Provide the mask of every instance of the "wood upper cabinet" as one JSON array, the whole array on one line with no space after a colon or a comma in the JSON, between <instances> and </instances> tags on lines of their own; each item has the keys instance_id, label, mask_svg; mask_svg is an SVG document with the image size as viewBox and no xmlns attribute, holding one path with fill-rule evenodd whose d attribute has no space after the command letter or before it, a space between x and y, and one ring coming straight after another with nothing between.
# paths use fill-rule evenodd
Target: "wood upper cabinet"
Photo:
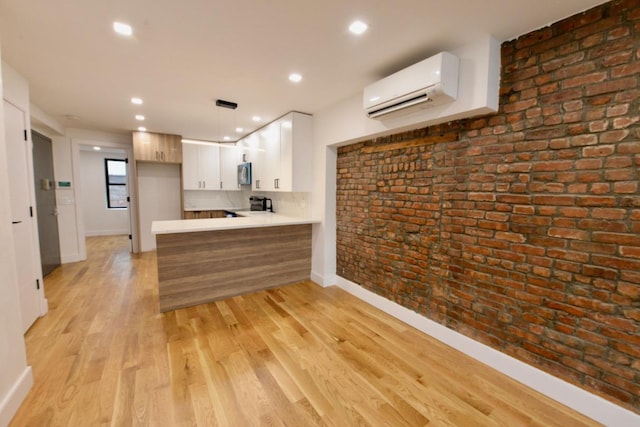
<instances>
[{"instance_id":1,"label":"wood upper cabinet","mask_svg":"<svg viewBox=\"0 0 640 427\"><path fill-rule=\"evenodd\" d=\"M177 135L162 134L147 132L133 132L133 141L134 159L137 161L143 161L165 163L182 163L182 149L181 136Z\"/></svg>"}]
</instances>

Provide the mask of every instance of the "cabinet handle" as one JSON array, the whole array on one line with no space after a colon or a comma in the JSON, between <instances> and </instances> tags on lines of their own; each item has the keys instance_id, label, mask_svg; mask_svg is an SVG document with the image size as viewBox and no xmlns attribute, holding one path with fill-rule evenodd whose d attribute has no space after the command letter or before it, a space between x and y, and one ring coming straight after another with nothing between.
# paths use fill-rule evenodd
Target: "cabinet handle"
<instances>
[{"instance_id":1,"label":"cabinet handle","mask_svg":"<svg viewBox=\"0 0 640 427\"><path fill-rule=\"evenodd\" d=\"M278 189L279 187L279 179L274 179L274 188Z\"/></svg>"},{"instance_id":2,"label":"cabinet handle","mask_svg":"<svg viewBox=\"0 0 640 427\"><path fill-rule=\"evenodd\" d=\"M256 188L259 189L260 187L260 180L258 180L260 179L256 180Z\"/></svg>"},{"instance_id":3,"label":"cabinet handle","mask_svg":"<svg viewBox=\"0 0 640 427\"><path fill-rule=\"evenodd\" d=\"M224 182L220 181L220 189L224 188L223 187L223 183Z\"/></svg>"},{"instance_id":4,"label":"cabinet handle","mask_svg":"<svg viewBox=\"0 0 640 427\"><path fill-rule=\"evenodd\" d=\"M202 183L202 188L205 189L206 187L206 181L203 180Z\"/></svg>"},{"instance_id":5,"label":"cabinet handle","mask_svg":"<svg viewBox=\"0 0 640 427\"><path fill-rule=\"evenodd\" d=\"M165 159L165 153L163 152L161 152L161 157L164 162Z\"/></svg>"},{"instance_id":6,"label":"cabinet handle","mask_svg":"<svg viewBox=\"0 0 640 427\"><path fill-rule=\"evenodd\" d=\"M159 152L157 151L155 151L155 159L158 160L159 160Z\"/></svg>"}]
</instances>

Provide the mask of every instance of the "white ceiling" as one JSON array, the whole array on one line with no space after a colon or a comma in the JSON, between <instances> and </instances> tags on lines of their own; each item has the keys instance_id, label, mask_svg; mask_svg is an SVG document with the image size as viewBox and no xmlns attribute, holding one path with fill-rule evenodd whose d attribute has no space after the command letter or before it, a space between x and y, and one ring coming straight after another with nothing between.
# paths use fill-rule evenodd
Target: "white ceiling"
<instances>
[{"instance_id":1,"label":"white ceiling","mask_svg":"<svg viewBox=\"0 0 640 427\"><path fill-rule=\"evenodd\" d=\"M509 40L604 2L595 0L232 0L0 0L0 35L2 58L30 82L32 102L67 127L127 133L141 125L133 118L138 112L147 116L144 125L149 131L178 134L191 138L218 140L234 123L249 132L259 126L251 121L252 115L259 115L268 122L291 110L313 113L360 92L367 84L438 52L458 47L483 34L491 34L501 41ZM346 28L354 18L369 23L369 30L359 38L350 34ZM125 38L112 32L112 23L117 20L133 25L134 37ZM236 111L214 107L217 98L239 103ZM286 77L295 70L303 75L302 83L292 84ZM139 107L129 103L132 96L142 97L145 103Z\"/></svg>"}]
</instances>

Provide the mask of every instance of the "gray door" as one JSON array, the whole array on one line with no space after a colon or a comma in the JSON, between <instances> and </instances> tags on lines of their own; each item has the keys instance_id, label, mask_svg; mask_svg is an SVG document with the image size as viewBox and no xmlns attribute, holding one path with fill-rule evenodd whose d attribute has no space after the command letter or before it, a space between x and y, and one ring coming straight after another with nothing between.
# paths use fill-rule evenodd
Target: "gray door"
<instances>
[{"instance_id":1,"label":"gray door","mask_svg":"<svg viewBox=\"0 0 640 427\"><path fill-rule=\"evenodd\" d=\"M34 172L34 176L38 223L42 272L46 276L60 264L60 254L55 187L51 140L32 130Z\"/></svg>"}]
</instances>

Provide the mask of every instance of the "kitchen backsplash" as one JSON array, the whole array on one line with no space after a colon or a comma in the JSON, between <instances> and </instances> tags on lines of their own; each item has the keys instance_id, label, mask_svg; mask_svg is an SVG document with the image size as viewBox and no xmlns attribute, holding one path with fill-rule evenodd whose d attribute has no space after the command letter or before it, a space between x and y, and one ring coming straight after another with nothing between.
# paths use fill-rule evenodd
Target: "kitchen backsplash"
<instances>
[{"instance_id":1,"label":"kitchen backsplash","mask_svg":"<svg viewBox=\"0 0 640 427\"><path fill-rule=\"evenodd\" d=\"M208 210L231 209L239 209L248 207L248 196L245 197L244 192L238 191L196 191L184 190L184 206L185 210Z\"/></svg>"},{"instance_id":2,"label":"kitchen backsplash","mask_svg":"<svg viewBox=\"0 0 640 427\"><path fill-rule=\"evenodd\" d=\"M262 197L267 197L272 199L274 211L279 214L296 217L307 217L311 211L310 202L310 193L297 193L293 192L289 193L273 192L246 192L246 200L248 201L249 196L254 195Z\"/></svg>"},{"instance_id":3,"label":"kitchen backsplash","mask_svg":"<svg viewBox=\"0 0 640 427\"><path fill-rule=\"evenodd\" d=\"M240 210L245 209L249 209L249 197L253 195L263 197L267 197L272 199L274 211L280 214L289 216L302 217L308 216L311 211L310 202L311 198L309 193L258 192L248 190L238 191L196 191L184 190L184 204L185 210L207 210L230 209Z\"/></svg>"}]
</instances>

